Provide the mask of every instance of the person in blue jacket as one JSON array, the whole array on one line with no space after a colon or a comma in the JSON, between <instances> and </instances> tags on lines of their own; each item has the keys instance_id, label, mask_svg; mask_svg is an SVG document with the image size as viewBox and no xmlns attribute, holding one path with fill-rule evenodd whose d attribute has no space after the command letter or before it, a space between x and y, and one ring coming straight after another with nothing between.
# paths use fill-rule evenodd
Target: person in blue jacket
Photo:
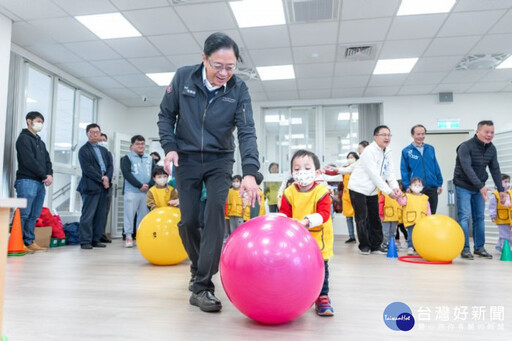
<instances>
[{"instance_id":1,"label":"person in blue jacket","mask_svg":"<svg viewBox=\"0 0 512 341\"><path fill-rule=\"evenodd\" d=\"M421 178L424 185L423 193L429 197L429 202L432 214L436 213L438 202L438 195L442 193L443 178L441 172L435 153L434 146L424 143L427 130L423 125L417 124L411 128L411 135L414 141L402 150L401 157L401 177L404 188L408 188L411 179L416 177Z\"/></svg>"}]
</instances>

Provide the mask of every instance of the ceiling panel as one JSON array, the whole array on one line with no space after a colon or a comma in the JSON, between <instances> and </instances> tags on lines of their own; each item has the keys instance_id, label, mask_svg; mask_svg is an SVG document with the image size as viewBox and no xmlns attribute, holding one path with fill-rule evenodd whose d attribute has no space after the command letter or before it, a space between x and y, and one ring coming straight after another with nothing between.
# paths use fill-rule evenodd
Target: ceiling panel
<instances>
[{"instance_id":1,"label":"ceiling panel","mask_svg":"<svg viewBox=\"0 0 512 341\"><path fill-rule=\"evenodd\" d=\"M506 69L498 69L489 71L484 77L479 80L482 82L487 82L504 81L509 83L512 84L512 68L508 68Z\"/></svg>"},{"instance_id":2,"label":"ceiling panel","mask_svg":"<svg viewBox=\"0 0 512 341\"><path fill-rule=\"evenodd\" d=\"M425 52L424 56L438 56L463 55L469 52L472 47L481 39L481 36L468 36L466 37L459 37L437 38L434 39L431 44Z\"/></svg>"},{"instance_id":3,"label":"ceiling panel","mask_svg":"<svg viewBox=\"0 0 512 341\"><path fill-rule=\"evenodd\" d=\"M273 48L275 49L270 49L252 50L250 55L253 62L255 66L263 66L282 65L293 64L293 60L292 55L291 48Z\"/></svg>"},{"instance_id":4,"label":"ceiling panel","mask_svg":"<svg viewBox=\"0 0 512 341\"><path fill-rule=\"evenodd\" d=\"M92 61L91 64L108 75L116 75L133 74L141 72L131 64L124 59L116 59L114 60Z\"/></svg>"},{"instance_id":5,"label":"ceiling panel","mask_svg":"<svg viewBox=\"0 0 512 341\"><path fill-rule=\"evenodd\" d=\"M512 53L512 34L498 34L496 35L488 35L482 38L477 44L469 53L476 54L482 54L505 53ZM512 25L512 21L510 24Z\"/></svg>"},{"instance_id":6,"label":"ceiling panel","mask_svg":"<svg viewBox=\"0 0 512 341\"><path fill-rule=\"evenodd\" d=\"M334 63L322 63L320 64L300 64L294 65L294 67L296 78L307 78L328 77L332 77L334 68Z\"/></svg>"},{"instance_id":7,"label":"ceiling panel","mask_svg":"<svg viewBox=\"0 0 512 341\"><path fill-rule=\"evenodd\" d=\"M163 57L144 57L142 58L132 58L128 59L129 62L142 72L144 73L167 72L177 70L173 63L170 62L167 58Z\"/></svg>"},{"instance_id":8,"label":"ceiling panel","mask_svg":"<svg viewBox=\"0 0 512 341\"><path fill-rule=\"evenodd\" d=\"M353 98L362 97L366 88L365 87L361 87L359 88L333 88L332 91L332 97L335 98Z\"/></svg>"},{"instance_id":9,"label":"ceiling panel","mask_svg":"<svg viewBox=\"0 0 512 341\"><path fill-rule=\"evenodd\" d=\"M190 31L213 31L233 29L237 27L227 3L223 2L213 3L178 6L175 9L179 16L187 25Z\"/></svg>"},{"instance_id":10,"label":"ceiling panel","mask_svg":"<svg viewBox=\"0 0 512 341\"><path fill-rule=\"evenodd\" d=\"M25 48L33 53L46 60L52 63L73 62L81 61L83 60L82 56L74 53L67 49L63 46L59 44L43 44L39 45L34 45Z\"/></svg>"},{"instance_id":11,"label":"ceiling panel","mask_svg":"<svg viewBox=\"0 0 512 341\"><path fill-rule=\"evenodd\" d=\"M457 64L464 56L462 55L453 55L455 56L432 57L426 57L420 58L413 68L412 73L418 72L421 73L431 72L446 71L453 70Z\"/></svg>"},{"instance_id":12,"label":"ceiling panel","mask_svg":"<svg viewBox=\"0 0 512 341\"><path fill-rule=\"evenodd\" d=\"M106 43L111 47L118 53L123 56L127 58L148 57L156 56L160 56L161 54L146 38L142 37L138 37L134 38L107 39Z\"/></svg>"},{"instance_id":13,"label":"ceiling panel","mask_svg":"<svg viewBox=\"0 0 512 341\"><path fill-rule=\"evenodd\" d=\"M4 7L18 17L26 21L34 19L50 18L54 17L58 17L67 16L66 12L61 9L50 0L40 0L36 1L30 0L3 0L0 5Z\"/></svg>"},{"instance_id":14,"label":"ceiling panel","mask_svg":"<svg viewBox=\"0 0 512 341\"><path fill-rule=\"evenodd\" d=\"M293 54L293 58L296 63L312 63L333 62L335 61L335 57L337 45L314 45L310 46L294 47L292 48Z\"/></svg>"},{"instance_id":15,"label":"ceiling panel","mask_svg":"<svg viewBox=\"0 0 512 341\"><path fill-rule=\"evenodd\" d=\"M501 9L510 8L512 5L512 1L510 0L458 0L453 9L453 12L466 11L477 11L495 9Z\"/></svg>"},{"instance_id":16,"label":"ceiling panel","mask_svg":"<svg viewBox=\"0 0 512 341\"><path fill-rule=\"evenodd\" d=\"M512 24L511 26L512 20L512 10L509 10L498 22L491 30L490 33L494 34L499 33L512 33Z\"/></svg>"},{"instance_id":17,"label":"ceiling panel","mask_svg":"<svg viewBox=\"0 0 512 341\"><path fill-rule=\"evenodd\" d=\"M167 56L167 60L168 58L176 67L177 68L188 65L195 65L201 63L202 63L201 54L199 53L196 53L192 54L187 54L181 55Z\"/></svg>"},{"instance_id":18,"label":"ceiling panel","mask_svg":"<svg viewBox=\"0 0 512 341\"><path fill-rule=\"evenodd\" d=\"M126 87L149 87L157 85L149 78L145 75L141 74L137 74L135 75L122 75L114 76L114 78Z\"/></svg>"},{"instance_id":19,"label":"ceiling panel","mask_svg":"<svg viewBox=\"0 0 512 341\"><path fill-rule=\"evenodd\" d=\"M430 93L435 87L436 86L432 84L430 85L406 85L402 86L398 93L398 95L422 95Z\"/></svg>"},{"instance_id":20,"label":"ceiling panel","mask_svg":"<svg viewBox=\"0 0 512 341\"><path fill-rule=\"evenodd\" d=\"M38 31L51 37L58 42L62 43L69 42L83 41L98 40L98 37L89 30L73 17L63 17L61 18L53 18L38 20L33 20L29 22Z\"/></svg>"},{"instance_id":21,"label":"ceiling panel","mask_svg":"<svg viewBox=\"0 0 512 341\"><path fill-rule=\"evenodd\" d=\"M93 61L96 60L109 60L118 58L122 57L102 41L92 41L90 42L67 43L63 45L73 52L81 57L85 60Z\"/></svg>"},{"instance_id":22,"label":"ceiling panel","mask_svg":"<svg viewBox=\"0 0 512 341\"><path fill-rule=\"evenodd\" d=\"M299 98L298 93L296 90L294 91L278 91L267 93L267 97L269 101L280 101L284 99L285 100L295 100Z\"/></svg>"},{"instance_id":23,"label":"ceiling panel","mask_svg":"<svg viewBox=\"0 0 512 341\"><path fill-rule=\"evenodd\" d=\"M145 1L137 0L109 0L120 10L127 10L142 9L149 8L162 7L169 6L168 0L143 0Z\"/></svg>"},{"instance_id":24,"label":"ceiling panel","mask_svg":"<svg viewBox=\"0 0 512 341\"><path fill-rule=\"evenodd\" d=\"M152 44L158 48L164 55L171 55L186 54L197 53L200 55L202 49L198 44L194 38L190 33L181 33L183 34L166 35L156 36L152 36L148 37Z\"/></svg>"},{"instance_id":25,"label":"ceiling panel","mask_svg":"<svg viewBox=\"0 0 512 341\"><path fill-rule=\"evenodd\" d=\"M431 39L417 39L413 40L409 40L387 41L383 44L379 58L380 59L409 58L413 58L420 57L424 52L431 42Z\"/></svg>"},{"instance_id":26,"label":"ceiling panel","mask_svg":"<svg viewBox=\"0 0 512 341\"><path fill-rule=\"evenodd\" d=\"M158 35L173 34L187 32L187 29L172 7L168 7L166 8L157 8L144 10L128 11L123 13L126 18L145 36Z\"/></svg>"},{"instance_id":27,"label":"ceiling panel","mask_svg":"<svg viewBox=\"0 0 512 341\"><path fill-rule=\"evenodd\" d=\"M341 88L362 87L366 87L369 81L370 77L370 75L366 75L364 76L351 76L343 77L339 78L337 77L333 79L333 83L332 85L333 89Z\"/></svg>"},{"instance_id":28,"label":"ceiling panel","mask_svg":"<svg viewBox=\"0 0 512 341\"><path fill-rule=\"evenodd\" d=\"M431 14L429 15L399 16L394 19L387 37L390 40L410 39L417 38L429 38L435 35L448 16L447 14Z\"/></svg>"},{"instance_id":29,"label":"ceiling panel","mask_svg":"<svg viewBox=\"0 0 512 341\"><path fill-rule=\"evenodd\" d=\"M400 2L399 0L388 0L384 1L380 0L343 0L342 11L342 16L343 20L372 18L387 17L394 16L398 10Z\"/></svg>"},{"instance_id":30,"label":"ceiling panel","mask_svg":"<svg viewBox=\"0 0 512 341\"><path fill-rule=\"evenodd\" d=\"M240 29L241 35L246 47L250 49L272 48L277 47L285 47L290 46L290 44L287 27L284 25L278 25L276 26L261 27L249 28L244 28Z\"/></svg>"},{"instance_id":31,"label":"ceiling panel","mask_svg":"<svg viewBox=\"0 0 512 341\"><path fill-rule=\"evenodd\" d=\"M339 63L335 63L335 76L340 77L350 75L365 75L372 74L376 63L375 59L370 61L359 61Z\"/></svg>"},{"instance_id":32,"label":"ceiling panel","mask_svg":"<svg viewBox=\"0 0 512 341\"><path fill-rule=\"evenodd\" d=\"M381 41L385 39L389 27L392 19L390 18L379 18L381 19L363 20L358 20L342 22L340 27L339 40L340 43L355 43L366 42Z\"/></svg>"},{"instance_id":33,"label":"ceiling panel","mask_svg":"<svg viewBox=\"0 0 512 341\"><path fill-rule=\"evenodd\" d=\"M95 87L103 89L114 88L120 88L123 86L119 82L111 77L103 76L99 77L82 77L81 79L85 82Z\"/></svg>"},{"instance_id":34,"label":"ceiling panel","mask_svg":"<svg viewBox=\"0 0 512 341\"><path fill-rule=\"evenodd\" d=\"M477 82L490 71L488 70L453 70L443 79L443 83L464 83Z\"/></svg>"},{"instance_id":35,"label":"ceiling panel","mask_svg":"<svg viewBox=\"0 0 512 341\"><path fill-rule=\"evenodd\" d=\"M312 89L308 90L299 90L299 98L302 99L321 99L330 98L331 96L331 89Z\"/></svg>"},{"instance_id":36,"label":"ceiling panel","mask_svg":"<svg viewBox=\"0 0 512 341\"><path fill-rule=\"evenodd\" d=\"M319 45L326 44L335 44L337 40L338 28L338 22L328 22L324 23L319 23L299 24L289 25L291 40L293 46Z\"/></svg>"},{"instance_id":37,"label":"ceiling panel","mask_svg":"<svg viewBox=\"0 0 512 341\"><path fill-rule=\"evenodd\" d=\"M505 10L498 10L496 11L472 12L454 13L450 15L438 34L439 37L448 36L467 36L472 35L485 34L498 20L505 12Z\"/></svg>"},{"instance_id":38,"label":"ceiling panel","mask_svg":"<svg viewBox=\"0 0 512 341\"><path fill-rule=\"evenodd\" d=\"M106 13L112 12L116 12L117 10L109 1L101 0L74 1L67 0L53 0L53 2L68 13L74 16L86 15Z\"/></svg>"},{"instance_id":39,"label":"ceiling panel","mask_svg":"<svg viewBox=\"0 0 512 341\"><path fill-rule=\"evenodd\" d=\"M472 87L467 90L467 93L477 93L494 92L498 92L507 86L502 82L480 82L475 84Z\"/></svg>"},{"instance_id":40,"label":"ceiling panel","mask_svg":"<svg viewBox=\"0 0 512 341\"><path fill-rule=\"evenodd\" d=\"M266 93L277 91L277 92L281 91L285 91L296 90L297 86L296 81L292 79L293 80L280 80L266 81L262 82L263 87Z\"/></svg>"},{"instance_id":41,"label":"ceiling panel","mask_svg":"<svg viewBox=\"0 0 512 341\"><path fill-rule=\"evenodd\" d=\"M398 91L400 90L400 86L389 86L385 87L367 87L364 95L367 97L382 96L393 96L397 95Z\"/></svg>"},{"instance_id":42,"label":"ceiling panel","mask_svg":"<svg viewBox=\"0 0 512 341\"><path fill-rule=\"evenodd\" d=\"M449 73L445 72L432 72L424 73L416 72L408 75L407 79L404 84L407 85L419 85L436 84L440 82Z\"/></svg>"},{"instance_id":43,"label":"ceiling panel","mask_svg":"<svg viewBox=\"0 0 512 341\"><path fill-rule=\"evenodd\" d=\"M392 74L390 75L372 75L368 84L369 87L394 86L403 84L406 79L408 75L409 74Z\"/></svg>"},{"instance_id":44,"label":"ceiling panel","mask_svg":"<svg viewBox=\"0 0 512 341\"><path fill-rule=\"evenodd\" d=\"M329 89L331 88L332 78L328 77L324 78L316 78L298 79L297 82L297 86L299 90L306 90L325 89Z\"/></svg>"},{"instance_id":45,"label":"ceiling panel","mask_svg":"<svg viewBox=\"0 0 512 341\"><path fill-rule=\"evenodd\" d=\"M447 83L445 84L441 84L435 87L433 91L435 93L442 92L446 92L463 93L474 84L472 83Z\"/></svg>"},{"instance_id":46,"label":"ceiling panel","mask_svg":"<svg viewBox=\"0 0 512 341\"><path fill-rule=\"evenodd\" d=\"M87 77L104 76L105 74L100 70L94 66L87 62L78 62L74 63L65 63L57 64L57 66L70 73L78 77Z\"/></svg>"}]
</instances>

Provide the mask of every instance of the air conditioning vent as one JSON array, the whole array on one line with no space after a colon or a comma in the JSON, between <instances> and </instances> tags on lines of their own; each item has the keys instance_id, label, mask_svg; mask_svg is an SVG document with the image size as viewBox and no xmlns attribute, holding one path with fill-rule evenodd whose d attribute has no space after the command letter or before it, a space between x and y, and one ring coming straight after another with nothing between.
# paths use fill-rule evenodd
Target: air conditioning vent
<instances>
[{"instance_id":1,"label":"air conditioning vent","mask_svg":"<svg viewBox=\"0 0 512 341\"><path fill-rule=\"evenodd\" d=\"M341 58L346 61L371 60L375 59L376 51L376 45L366 45L364 46L340 46L341 51L339 55L344 57Z\"/></svg>"},{"instance_id":2,"label":"air conditioning vent","mask_svg":"<svg viewBox=\"0 0 512 341\"><path fill-rule=\"evenodd\" d=\"M243 80L245 81L254 80L259 80L259 76L257 72L254 68L240 68L236 70L235 74Z\"/></svg>"},{"instance_id":3,"label":"air conditioning vent","mask_svg":"<svg viewBox=\"0 0 512 341\"><path fill-rule=\"evenodd\" d=\"M289 23L303 23L327 20L337 20L339 14L340 0L286 0L285 2L286 10L288 14Z\"/></svg>"},{"instance_id":4,"label":"air conditioning vent","mask_svg":"<svg viewBox=\"0 0 512 341\"><path fill-rule=\"evenodd\" d=\"M470 55L463 58L456 66L456 70L477 70L494 69L498 65L504 60L510 56L510 54L476 54L474 55Z\"/></svg>"}]
</instances>

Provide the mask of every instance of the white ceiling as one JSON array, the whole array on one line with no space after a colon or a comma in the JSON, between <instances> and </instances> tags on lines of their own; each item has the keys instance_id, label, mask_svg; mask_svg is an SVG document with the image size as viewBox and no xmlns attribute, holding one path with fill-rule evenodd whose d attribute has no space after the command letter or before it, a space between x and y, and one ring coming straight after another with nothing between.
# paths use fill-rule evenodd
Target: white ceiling
<instances>
[{"instance_id":1,"label":"white ceiling","mask_svg":"<svg viewBox=\"0 0 512 341\"><path fill-rule=\"evenodd\" d=\"M159 105L165 88L155 85L144 73L175 71L180 66L200 62L201 49L206 37L214 31L225 31L240 45L245 62L241 67L251 67L284 64L294 64L296 80L266 81L252 80L248 82L253 99L258 101L433 94L443 91L462 93L491 92L512 92L512 69L457 71L454 66L467 54L512 53L512 0L458 0L451 13L396 17L396 13L400 4L400 0L339 0L337 19L254 28L239 28L227 0L221 0L0 0L0 12L14 20L12 41L130 107ZM99 39L73 17L78 15L97 14L107 12L120 12L142 33L142 37L104 40ZM420 57L411 74L393 75L371 75L377 59L402 58ZM342 47L368 44L376 46L376 54L372 60L348 61L344 59ZM143 96L148 98L147 102L142 101Z\"/></svg>"}]
</instances>

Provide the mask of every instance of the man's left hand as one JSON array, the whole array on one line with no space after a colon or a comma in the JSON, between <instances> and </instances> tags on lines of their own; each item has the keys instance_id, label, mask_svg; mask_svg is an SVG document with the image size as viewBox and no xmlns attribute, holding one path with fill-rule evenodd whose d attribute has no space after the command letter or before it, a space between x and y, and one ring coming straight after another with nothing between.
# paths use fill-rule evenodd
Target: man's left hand
<instances>
[{"instance_id":1,"label":"man's left hand","mask_svg":"<svg viewBox=\"0 0 512 341\"><path fill-rule=\"evenodd\" d=\"M438 195L440 195L442 193L443 189L442 187L438 187L437 190Z\"/></svg>"},{"instance_id":2,"label":"man's left hand","mask_svg":"<svg viewBox=\"0 0 512 341\"><path fill-rule=\"evenodd\" d=\"M246 175L242 180L242 182L240 188L240 195L238 196L242 197L245 192L247 195L247 202L252 206L250 207L254 207L256 202L261 203L261 198L258 185L256 183L255 177L251 175Z\"/></svg>"},{"instance_id":3,"label":"man's left hand","mask_svg":"<svg viewBox=\"0 0 512 341\"><path fill-rule=\"evenodd\" d=\"M53 183L53 179L52 175L47 175L46 179L44 181L43 179L43 183L47 186L49 186Z\"/></svg>"}]
</instances>

